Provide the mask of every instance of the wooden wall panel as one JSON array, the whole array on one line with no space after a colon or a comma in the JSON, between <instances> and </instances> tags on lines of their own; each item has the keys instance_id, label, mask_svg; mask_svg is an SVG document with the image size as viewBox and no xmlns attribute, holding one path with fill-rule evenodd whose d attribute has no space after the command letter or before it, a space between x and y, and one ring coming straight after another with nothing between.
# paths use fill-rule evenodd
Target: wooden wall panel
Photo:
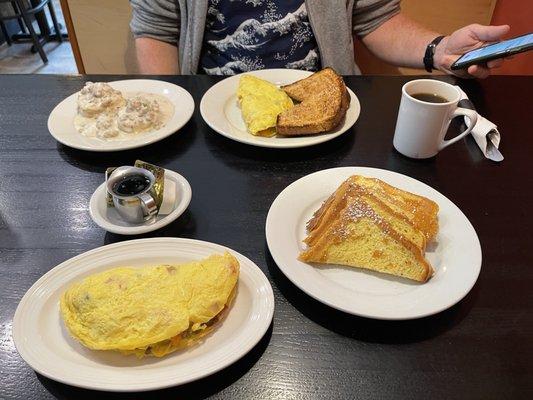
<instances>
[{"instance_id":1,"label":"wooden wall panel","mask_svg":"<svg viewBox=\"0 0 533 400\"><path fill-rule=\"evenodd\" d=\"M72 50L77 68L79 74L85 74L85 70L76 34L69 7L68 0L60 0L60 3L66 26Z\"/></svg>"},{"instance_id":2,"label":"wooden wall panel","mask_svg":"<svg viewBox=\"0 0 533 400\"><path fill-rule=\"evenodd\" d=\"M459 28L472 23L489 24L496 4L496 0L402 0L402 12L416 21L436 31L444 34L448 34ZM405 68L397 68L381 61L372 55L360 42L356 42L355 45L357 62L364 73L369 74L400 74L404 75L421 74L426 74L424 70Z\"/></svg>"},{"instance_id":3,"label":"wooden wall panel","mask_svg":"<svg viewBox=\"0 0 533 400\"><path fill-rule=\"evenodd\" d=\"M498 25L505 24L509 24L511 29L507 37L513 37L528 33L533 31L533 0L499 0L493 14L492 24ZM516 55L513 59L506 61L501 68L494 70L494 74L511 75L533 75L533 50L524 54Z\"/></svg>"},{"instance_id":4,"label":"wooden wall panel","mask_svg":"<svg viewBox=\"0 0 533 400\"><path fill-rule=\"evenodd\" d=\"M131 8L128 0L64 0L68 5L85 73L90 74L133 74L138 72L135 57L133 39L129 27L131 16Z\"/></svg>"}]
</instances>

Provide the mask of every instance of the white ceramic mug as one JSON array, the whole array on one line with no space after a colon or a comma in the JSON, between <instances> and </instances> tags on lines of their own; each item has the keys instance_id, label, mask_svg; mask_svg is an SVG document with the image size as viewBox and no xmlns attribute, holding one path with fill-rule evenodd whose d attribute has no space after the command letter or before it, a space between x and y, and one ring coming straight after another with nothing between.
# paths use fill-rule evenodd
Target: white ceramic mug
<instances>
[{"instance_id":1,"label":"white ceramic mug","mask_svg":"<svg viewBox=\"0 0 533 400\"><path fill-rule=\"evenodd\" d=\"M460 99L460 90L453 85L433 79L420 79L408 82L402 88L402 95L395 132L393 144L397 151L406 156L419 159L432 157L444 148L456 142L470 133L477 121L477 112L456 106ZM444 140L447 131L451 120L458 116L466 116L471 122L466 130L452 139ZM422 93L435 94L449 101L443 103L435 103L422 101L412 97L412 95Z\"/></svg>"}]
</instances>

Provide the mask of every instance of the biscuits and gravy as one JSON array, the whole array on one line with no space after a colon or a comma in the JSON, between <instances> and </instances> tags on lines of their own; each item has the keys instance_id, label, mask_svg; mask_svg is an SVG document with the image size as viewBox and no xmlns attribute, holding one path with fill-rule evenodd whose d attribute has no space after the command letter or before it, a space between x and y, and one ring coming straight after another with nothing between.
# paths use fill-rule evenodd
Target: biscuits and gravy
<instances>
[{"instance_id":1,"label":"biscuits and gravy","mask_svg":"<svg viewBox=\"0 0 533 400\"><path fill-rule=\"evenodd\" d=\"M174 113L174 106L166 97L157 94L140 92L121 92L112 88L109 84L102 82L87 82L85 86L79 93L77 101L78 114L74 117L74 125L77 131L84 136L108 140L127 140L135 137L140 134L158 130L168 122Z\"/></svg>"}]
</instances>

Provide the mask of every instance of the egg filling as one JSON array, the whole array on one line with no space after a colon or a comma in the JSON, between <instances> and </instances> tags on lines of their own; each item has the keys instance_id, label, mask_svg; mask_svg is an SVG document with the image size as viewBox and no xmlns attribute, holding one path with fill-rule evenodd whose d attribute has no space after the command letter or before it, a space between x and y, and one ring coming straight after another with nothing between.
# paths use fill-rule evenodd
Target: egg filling
<instances>
[{"instance_id":1,"label":"egg filling","mask_svg":"<svg viewBox=\"0 0 533 400\"><path fill-rule=\"evenodd\" d=\"M161 356L196 343L214 327L215 323L221 320L227 310L235 291L239 273L239 262L230 253L214 255L203 260L180 265L163 265L142 268L122 267L110 269L87 277L80 282L72 284L63 294L60 300L61 315L70 334L83 345L93 350L113 350L128 354Z\"/></svg>"},{"instance_id":2,"label":"egg filling","mask_svg":"<svg viewBox=\"0 0 533 400\"><path fill-rule=\"evenodd\" d=\"M241 108L242 117L250 133L257 136L263 136L270 137L276 134L276 124L278 115L283 112L293 107L293 103L289 96L282 90L272 83L251 75L243 75L240 79L237 94L238 103Z\"/></svg>"}]
</instances>

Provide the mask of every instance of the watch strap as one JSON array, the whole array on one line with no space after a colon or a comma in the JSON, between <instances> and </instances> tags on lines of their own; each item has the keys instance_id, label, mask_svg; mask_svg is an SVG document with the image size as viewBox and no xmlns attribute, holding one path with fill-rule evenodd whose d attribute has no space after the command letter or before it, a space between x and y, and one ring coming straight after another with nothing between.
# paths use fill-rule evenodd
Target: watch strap
<instances>
[{"instance_id":1,"label":"watch strap","mask_svg":"<svg viewBox=\"0 0 533 400\"><path fill-rule=\"evenodd\" d=\"M430 42L426 48L425 54L423 60L426 71L431 73L433 71L434 67L434 56L436 47L441 41L445 36L442 35L437 37L431 42Z\"/></svg>"}]
</instances>

